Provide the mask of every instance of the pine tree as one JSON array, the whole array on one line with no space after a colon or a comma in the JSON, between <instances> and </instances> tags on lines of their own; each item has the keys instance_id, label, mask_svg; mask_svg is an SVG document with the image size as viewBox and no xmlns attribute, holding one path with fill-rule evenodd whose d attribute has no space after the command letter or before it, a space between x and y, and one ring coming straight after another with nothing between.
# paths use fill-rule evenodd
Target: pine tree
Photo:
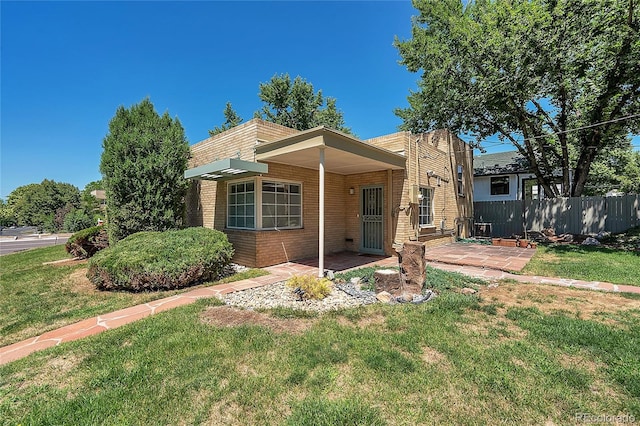
<instances>
[{"instance_id":1,"label":"pine tree","mask_svg":"<svg viewBox=\"0 0 640 426\"><path fill-rule=\"evenodd\" d=\"M187 186L184 174L190 153L190 149L179 119L172 119L167 112L160 116L149 99L144 100L128 109L120 106L109 124L109 131L103 141L103 150L100 167L107 199L107 222L110 244L138 231L160 231L181 227L183 218L183 200Z\"/></svg>"}]
</instances>

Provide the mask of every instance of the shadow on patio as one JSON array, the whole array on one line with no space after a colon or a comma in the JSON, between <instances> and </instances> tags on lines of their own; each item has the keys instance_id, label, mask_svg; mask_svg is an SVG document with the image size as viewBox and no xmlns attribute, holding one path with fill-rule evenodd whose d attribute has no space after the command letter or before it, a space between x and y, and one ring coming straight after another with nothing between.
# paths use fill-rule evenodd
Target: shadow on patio
<instances>
[{"instance_id":1,"label":"shadow on patio","mask_svg":"<svg viewBox=\"0 0 640 426\"><path fill-rule=\"evenodd\" d=\"M324 259L325 269L337 272L343 272L354 269L371 266L393 267L398 266L398 261L396 256L386 256L363 254L348 252L342 252L340 253L325 255ZM317 273L318 263L318 258L298 260L263 268L272 273L287 274L291 276L296 275Z\"/></svg>"}]
</instances>

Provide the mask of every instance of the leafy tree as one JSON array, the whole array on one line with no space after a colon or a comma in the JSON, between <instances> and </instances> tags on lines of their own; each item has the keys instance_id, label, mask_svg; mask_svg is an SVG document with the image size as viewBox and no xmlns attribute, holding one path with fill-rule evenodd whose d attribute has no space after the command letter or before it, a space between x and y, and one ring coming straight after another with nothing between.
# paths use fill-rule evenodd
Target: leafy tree
<instances>
[{"instance_id":1,"label":"leafy tree","mask_svg":"<svg viewBox=\"0 0 640 426\"><path fill-rule=\"evenodd\" d=\"M81 192L81 206L85 213L95 219L103 215L100 214L100 202L91 192L95 190L104 190L104 184L102 180L95 181L89 182Z\"/></svg>"},{"instance_id":2,"label":"leafy tree","mask_svg":"<svg viewBox=\"0 0 640 426\"><path fill-rule=\"evenodd\" d=\"M62 229L62 224L65 211L80 207L80 193L77 187L67 183L61 183L46 179L39 184L29 184L16 188L8 197L7 203L13 210L17 224L21 226L28 225L37 226L41 229L56 231ZM55 219L57 213L59 221Z\"/></svg>"},{"instance_id":3,"label":"leafy tree","mask_svg":"<svg viewBox=\"0 0 640 426\"><path fill-rule=\"evenodd\" d=\"M263 108L255 113L255 117L296 129L304 130L323 125L350 134L350 129L345 126L343 113L336 108L336 98L324 98L321 90L315 92L312 84L298 76L292 82L288 74L279 75L275 74L269 82L259 84L259 97L264 103Z\"/></svg>"},{"instance_id":4,"label":"leafy tree","mask_svg":"<svg viewBox=\"0 0 640 426\"><path fill-rule=\"evenodd\" d=\"M0 226L13 226L16 222L15 215L12 207L6 202L0 198Z\"/></svg>"},{"instance_id":5,"label":"leafy tree","mask_svg":"<svg viewBox=\"0 0 640 426\"><path fill-rule=\"evenodd\" d=\"M609 150L606 154L598 157L594 161L590 170L590 175L584 190L584 195L603 195L612 190L617 190L623 193L640 193L640 152L633 151L628 139L626 145Z\"/></svg>"},{"instance_id":6,"label":"leafy tree","mask_svg":"<svg viewBox=\"0 0 640 426\"><path fill-rule=\"evenodd\" d=\"M411 40L395 41L403 62L412 73L422 70L419 89L409 95L409 108L395 110L403 120L402 129L420 132L446 126L456 132L474 134L478 143L492 134L513 144L528 161L546 194L579 196L584 192L593 162L628 134L640 132L640 24L638 16L640 2L629 0L489 0L466 2L455 0L417 0L413 2L420 14L414 19ZM554 170L562 170L564 192L560 193L554 185Z\"/></svg>"},{"instance_id":7,"label":"leafy tree","mask_svg":"<svg viewBox=\"0 0 640 426\"><path fill-rule=\"evenodd\" d=\"M103 141L103 150L100 166L107 198L107 226L110 244L138 231L163 231L181 226L183 213L183 199L188 184L184 178L190 151L180 120L171 118L167 112L160 116L149 99L146 99L128 109L120 106L109 124L109 131Z\"/></svg>"},{"instance_id":8,"label":"leafy tree","mask_svg":"<svg viewBox=\"0 0 640 426\"><path fill-rule=\"evenodd\" d=\"M225 121L222 125L211 130L209 130L209 135L213 136L236 126L240 124L243 120L233 109L231 103L227 102L225 109L223 113L225 117Z\"/></svg>"}]
</instances>

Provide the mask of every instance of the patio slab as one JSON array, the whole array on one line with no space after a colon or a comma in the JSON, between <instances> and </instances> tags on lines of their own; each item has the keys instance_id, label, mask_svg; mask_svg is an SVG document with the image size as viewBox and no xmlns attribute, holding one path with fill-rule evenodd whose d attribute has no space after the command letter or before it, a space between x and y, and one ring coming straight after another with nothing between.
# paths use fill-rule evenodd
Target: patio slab
<instances>
[{"instance_id":1,"label":"patio slab","mask_svg":"<svg viewBox=\"0 0 640 426\"><path fill-rule=\"evenodd\" d=\"M535 254L535 249L514 247L510 247L476 244L453 243L426 249L426 261L458 265L465 265L477 267L485 267L502 271L511 272L517 272L521 271Z\"/></svg>"}]
</instances>

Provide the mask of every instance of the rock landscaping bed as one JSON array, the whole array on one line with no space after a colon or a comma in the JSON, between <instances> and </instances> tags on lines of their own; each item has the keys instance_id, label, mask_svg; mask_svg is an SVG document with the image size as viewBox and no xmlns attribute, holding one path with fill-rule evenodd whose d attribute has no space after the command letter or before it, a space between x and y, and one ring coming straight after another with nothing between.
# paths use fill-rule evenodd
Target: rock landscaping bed
<instances>
[{"instance_id":1,"label":"rock landscaping bed","mask_svg":"<svg viewBox=\"0 0 640 426\"><path fill-rule=\"evenodd\" d=\"M287 308L299 310L321 312L351 308L379 303L397 304L402 303L424 303L436 297L435 293L430 290L421 295L415 295L410 299L405 300L402 296L395 297L386 292L379 293L361 288L357 279L352 282L339 282L335 284L331 293L321 300L313 299L301 299L284 281L261 287L236 292L224 295L221 300L227 305L252 310L280 308Z\"/></svg>"},{"instance_id":2,"label":"rock landscaping bed","mask_svg":"<svg viewBox=\"0 0 640 426\"><path fill-rule=\"evenodd\" d=\"M301 310L322 312L347 308L351 308L376 303L377 299L374 292L356 289L352 284L337 284L329 295L320 300L312 299L300 300L294 292L283 281L274 284L232 293L225 295L222 299L225 304L253 310L261 309L288 308ZM348 294L344 289L350 290L353 294Z\"/></svg>"}]
</instances>

